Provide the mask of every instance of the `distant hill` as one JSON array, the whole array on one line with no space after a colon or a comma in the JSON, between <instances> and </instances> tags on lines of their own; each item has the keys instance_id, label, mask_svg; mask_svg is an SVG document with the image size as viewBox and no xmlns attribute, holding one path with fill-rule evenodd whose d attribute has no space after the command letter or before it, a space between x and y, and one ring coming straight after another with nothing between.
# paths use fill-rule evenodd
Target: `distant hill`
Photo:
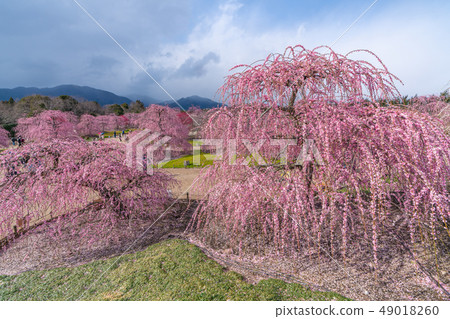
<instances>
[{"instance_id":1,"label":"distant hill","mask_svg":"<svg viewBox=\"0 0 450 319\"><path fill-rule=\"evenodd\" d=\"M127 97L134 101L139 100L146 106L150 105L151 104L157 104L161 103L161 100L145 95L137 94L127 94Z\"/></svg>"},{"instance_id":2,"label":"distant hill","mask_svg":"<svg viewBox=\"0 0 450 319\"><path fill-rule=\"evenodd\" d=\"M132 102L129 98L117 95L108 91L93 88L88 86L66 85L61 85L51 88L22 87L18 87L13 89L0 89L0 100L7 100L12 97L17 100L30 95L37 94L47 96L56 97L62 95L68 95L73 97L78 100L97 101L100 105L129 103Z\"/></svg>"},{"instance_id":3,"label":"distant hill","mask_svg":"<svg viewBox=\"0 0 450 319\"><path fill-rule=\"evenodd\" d=\"M149 96L137 94L133 94L128 97L119 96L111 92L94 88L88 86L68 85L62 85L50 88L24 87L17 87L13 89L0 88L0 101L7 100L11 97L16 101L24 97L36 94L53 97L57 97L63 95L68 95L78 100L95 101L99 103L100 105L130 103L135 100L139 100L143 102L145 106L153 104L167 105L171 107L177 108L180 106L172 100L162 101ZM176 100L183 108L187 109L192 106L197 106L204 109L212 108L223 105L222 104L207 98L206 98L195 95L186 97Z\"/></svg>"},{"instance_id":4,"label":"distant hill","mask_svg":"<svg viewBox=\"0 0 450 319\"><path fill-rule=\"evenodd\" d=\"M184 108L187 109L192 106L197 106L201 108L202 109L214 108L222 105L221 103L214 101L210 99L195 95L188 97L182 98L176 101ZM178 104L173 101L164 101L166 102L162 102L159 104L166 105L176 108L179 107Z\"/></svg>"}]
</instances>

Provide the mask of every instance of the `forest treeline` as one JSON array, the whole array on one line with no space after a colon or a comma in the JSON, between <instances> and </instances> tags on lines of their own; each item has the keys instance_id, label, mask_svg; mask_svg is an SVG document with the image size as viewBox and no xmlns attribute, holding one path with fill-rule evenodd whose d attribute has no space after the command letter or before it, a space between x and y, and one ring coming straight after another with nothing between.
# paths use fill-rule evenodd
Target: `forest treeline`
<instances>
[{"instance_id":1,"label":"forest treeline","mask_svg":"<svg viewBox=\"0 0 450 319\"><path fill-rule=\"evenodd\" d=\"M72 112L78 116L85 114L96 115L107 115L109 114L122 115L126 113L139 113L145 111L145 107L143 103L138 100L129 104L125 103L121 104L113 104L102 106L98 103L94 101L79 101L68 95L63 95L56 97L51 97L39 95L31 95L16 101L12 98L4 101L0 101L0 125L11 132L16 125L19 118L34 116L39 113L46 110L58 110L68 112Z\"/></svg>"}]
</instances>

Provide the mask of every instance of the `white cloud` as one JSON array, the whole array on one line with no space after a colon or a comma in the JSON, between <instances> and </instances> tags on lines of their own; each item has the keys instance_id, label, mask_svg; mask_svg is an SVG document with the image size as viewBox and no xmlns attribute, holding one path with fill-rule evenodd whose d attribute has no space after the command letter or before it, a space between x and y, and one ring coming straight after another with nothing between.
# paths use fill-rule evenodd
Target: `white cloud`
<instances>
[{"instance_id":1,"label":"white cloud","mask_svg":"<svg viewBox=\"0 0 450 319\"><path fill-rule=\"evenodd\" d=\"M342 21L329 20L317 25L311 25L304 21L298 21L297 25L277 25L272 30L260 31L248 31L239 14L242 5L234 0L220 5L217 14L208 16L198 22L186 41L181 43L172 43L164 45L161 50L149 56L148 60L164 69L166 75L163 79L163 85L175 96L198 94L212 97L216 91L223 83L224 77L229 74L229 68L239 64L249 64L257 60L264 59L269 53L283 52L287 46L302 44L308 49L325 44L331 44L342 32ZM340 53L346 53L355 49L369 49L380 57L391 72L398 76L406 85L398 84L402 94L425 94L438 93L449 79L450 70L447 55L450 50L449 42L445 40L445 29L440 26L441 21L435 17L420 16L420 9L401 15L396 11L368 14L340 39L333 49ZM221 59L205 65L201 76L187 80L172 76L188 59L199 60L208 52L212 52ZM370 55L363 56L371 61Z\"/></svg>"},{"instance_id":2,"label":"white cloud","mask_svg":"<svg viewBox=\"0 0 450 319\"><path fill-rule=\"evenodd\" d=\"M331 44L366 7L348 0L334 5L322 2L221 1L140 0L111 2L103 0L79 0L93 16L176 98L196 94L212 98L231 68L238 64L247 64L263 59L270 53L281 53L288 46L303 44L308 50L324 44ZM1 53L0 65L7 76L0 79L0 87L29 86L50 86L66 83L88 85L112 91L118 94L138 93L164 99L168 98L152 80L72 2L40 0L31 6L20 1L6 3L2 8L5 13L0 22L1 29L0 40L9 48ZM338 41L334 49L341 54L356 49L369 49L378 55L393 73L406 83L399 88L403 94L428 94L443 91L450 79L450 65L448 61L450 20L446 14L450 8L450 2L422 2L415 0L399 0L394 2L380 1Z\"/></svg>"},{"instance_id":3,"label":"white cloud","mask_svg":"<svg viewBox=\"0 0 450 319\"><path fill-rule=\"evenodd\" d=\"M364 48L372 51L380 58L390 71L403 81L404 85L399 84L398 88L402 94L415 95L437 94L443 91L443 86L450 78L450 64L447 56L450 51L450 42L444 40L450 23L442 21L439 16L426 16L420 14L419 10L398 15L397 11L387 12L374 18L367 23L363 23L360 27L356 25L333 49L345 52L358 48Z\"/></svg>"},{"instance_id":4,"label":"white cloud","mask_svg":"<svg viewBox=\"0 0 450 319\"><path fill-rule=\"evenodd\" d=\"M290 29L281 29L260 33L254 33L247 31L238 20L238 10L243 6L235 1L231 1L221 5L217 14L208 17L200 21L189 35L185 43L173 43L165 45L162 50L147 58L154 64L162 66L168 71L163 84L174 96L182 96L197 94L213 97L216 91L223 83L224 77L229 74L228 70L234 66L240 64L251 63L266 56L270 53L283 50L287 46L300 42L300 37L304 30L304 26L300 25L296 28ZM171 76L190 59L200 60L208 51L219 58L205 66L205 72L200 76L185 81L185 79Z\"/></svg>"}]
</instances>

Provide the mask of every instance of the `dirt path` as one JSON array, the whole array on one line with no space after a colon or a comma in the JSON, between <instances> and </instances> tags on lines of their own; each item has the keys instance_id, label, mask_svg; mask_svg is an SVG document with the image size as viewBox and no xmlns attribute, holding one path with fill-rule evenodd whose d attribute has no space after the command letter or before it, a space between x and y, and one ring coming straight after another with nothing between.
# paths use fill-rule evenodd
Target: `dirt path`
<instances>
[{"instance_id":1,"label":"dirt path","mask_svg":"<svg viewBox=\"0 0 450 319\"><path fill-rule=\"evenodd\" d=\"M189 199L202 199L203 195L194 189L194 186L198 183L199 179L199 175L202 169L200 168L171 168L167 169L161 169L168 173L173 175L180 184L172 189L172 192L175 197L182 196L182 198L186 198L188 196L184 193L189 192Z\"/></svg>"}]
</instances>

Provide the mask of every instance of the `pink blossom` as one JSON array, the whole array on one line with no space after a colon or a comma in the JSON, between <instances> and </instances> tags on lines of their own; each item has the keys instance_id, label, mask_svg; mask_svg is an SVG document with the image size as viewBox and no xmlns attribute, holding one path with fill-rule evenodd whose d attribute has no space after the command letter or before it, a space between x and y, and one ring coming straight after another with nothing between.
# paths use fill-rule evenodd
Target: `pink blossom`
<instances>
[{"instance_id":1,"label":"pink blossom","mask_svg":"<svg viewBox=\"0 0 450 319\"><path fill-rule=\"evenodd\" d=\"M82 240L88 243L94 243L97 238L110 236L109 228L120 219L130 219L130 223L137 219L151 219L157 217L169 199L167 189L175 181L167 174L157 171L152 176L125 166L125 146L121 143L87 142L81 139L66 140L54 139L41 142L28 143L22 147L0 154L0 210L4 213L0 214L0 238L10 235L18 218L25 220L24 225L29 225L29 221L36 222L56 218L53 223L53 236L58 236L64 228L71 229L77 237L73 240ZM86 222L85 227L79 228L80 221Z\"/></svg>"},{"instance_id":2,"label":"pink blossom","mask_svg":"<svg viewBox=\"0 0 450 319\"><path fill-rule=\"evenodd\" d=\"M73 113L51 110L44 111L33 117L19 119L16 129L17 134L28 140L40 141L58 138L76 138L77 136L76 129L77 118Z\"/></svg>"},{"instance_id":3,"label":"pink blossom","mask_svg":"<svg viewBox=\"0 0 450 319\"><path fill-rule=\"evenodd\" d=\"M255 241L260 244L270 242L281 252L313 252L313 247L319 247L316 251L326 255L347 254L349 244L371 248L376 266L378 262L378 252L383 243L381 235L398 217L410 221L409 231L412 242L425 244L427 240L435 241L440 236L447 236L448 226L430 227L430 232L416 231L423 225L436 225L442 221L449 221L450 203L447 185L450 178L450 140L439 123L429 116L394 105L381 106L380 101L400 98L394 82L398 79L379 61L378 67L364 61L350 60L351 54L341 55L326 47L310 50L298 46L287 48L284 54L271 55L263 62L233 68L242 70L229 76L220 90L226 106L213 113L203 131L204 138L224 138L224 160L204 170L199 188L208 199L198 207L190 226L205 238L223 238L229 246L244 248L244 243ZM268 141L273 138L296 139L297 145L290 148L288 164L282 166L277 164L278 149L266 142L259 152L269 165L237 165L251 155L243 140L254 144L262 138ZM323 159L322 165L313 160L299 164L295 161L306 140L313 140ZM236 158L226 158L232 140L236 149ZM392 211L393 201L398 202L398 210Z\"/></svg>"},{"instance_id":4,"label":"pink blossom","mask_svg":"<svg viewBox=\"0 0 450 319\"><path fill-rule=\"evenodd\" d=\"M0 127L0 146L7 147L10 143L9 132L6 130Z\"/></svg>"}]
</instances>

